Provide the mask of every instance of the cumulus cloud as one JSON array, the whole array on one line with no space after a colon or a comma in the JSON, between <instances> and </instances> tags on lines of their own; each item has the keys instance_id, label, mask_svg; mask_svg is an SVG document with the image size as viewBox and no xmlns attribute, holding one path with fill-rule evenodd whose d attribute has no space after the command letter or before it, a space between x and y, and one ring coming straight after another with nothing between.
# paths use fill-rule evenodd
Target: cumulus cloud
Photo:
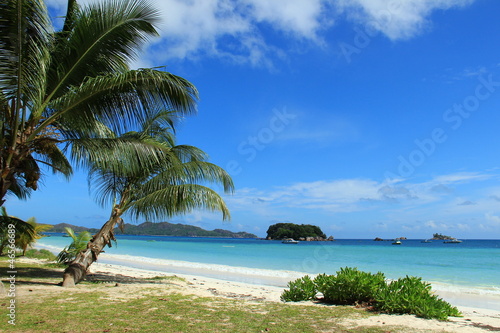
<instances>
[{"instance_id":1,"label":"cumulus cloud","mask_svg":"<svg viewBox=\"0 0 500 333\"><path fill-rule=\"evenodd\" d=\"M455 7L462 7L472 3L475 0L396 0L392 1L380 0L339 0L339 6L345 10L348 17L372 29L382 33L392 40L402 40L409 39L424 32L431 26L430 15L434 10L446 10Z\"/></svg>"},{"instance_id":2,"label":"cumulus cloud","mask_svg":"<svg viewBox=\"0 0 500 333\"><path fill-rule=\"evenodd\" d=\"M476 0L396 0L387 2L386 0L297 0L279 1L257 0L166 0L154 3L162 15L161 37L147 52L147 58L156 65L171 59L195 59L201 56L210 56L258 66L272 66L273 60L285 57L284 45L277 46L276 39L269 37L269 31L276 36L286 37L286 41L308 41L321 46L328 43L323 32L336 28L334 23L343 19L363 25L380 32L392 40L409 39L426 31L431 24L430 17L432 11L463 7ZM57 16L65 13L66 0L47 0L48 5ZM92 1L82 0L78 3L85 4Z\"/></svg>"},{"instance_id":3,"label":"cumulus cloud","mask_svg":"<svg viewBox=\"0 0 500 333\"><path fill-rule=\"evenodd\" d=\"M324 23L328 24L328 21L325 21L323 16L324 4L322 0L294 0L280 1L258 0L242 0L242 2L248 4L251 8L252 16L259 22L267 22L272 25L277 29L282 31L291 33L301 38L317 39L317 34L320 29L324 27Z\"/></svg>"},{"instance_id":4,"label":"cumulus cloud","mask_svg":"<svg viewBox=\"0 0 500 333\"><path fill-rule=\"evenodd\" d=\"M162 26L162 33L163 39L157 42L155 47L154 56L162 59L196 57L204 55L228 59L237 63L249 63L255 66L271 66L269 58L284 57L285 52L264 37L263 25L270 27L272 31L297 39L309 40L319 43L318 31L328 25L323 15L323 5L322 0L305 1L301 0L296 0L284 2L256 0L194 0L190 1L166 0L157 4L164 14L164 22Z\"/></svg>"}]
</instances>

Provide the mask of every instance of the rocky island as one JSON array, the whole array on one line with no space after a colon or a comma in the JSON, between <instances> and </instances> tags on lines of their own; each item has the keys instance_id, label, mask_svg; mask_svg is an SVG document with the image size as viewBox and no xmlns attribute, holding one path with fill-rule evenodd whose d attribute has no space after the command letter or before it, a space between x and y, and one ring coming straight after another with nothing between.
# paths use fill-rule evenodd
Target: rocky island
<instances>
[{"instance_id":1,"label":"rocky island","mask_svg":"<svg viewBox=\"0 0 500 333\"><path fill-rule=\"evenodd\" d=\"M292 223L278 223L270 226L267 231L267 240L281 240L291 238L302 241L332 241L334 240L333 236L326 237L326 236L323 232L318 226L301 224L301 225L296 224Z\"/></svg>"}]
</instances>

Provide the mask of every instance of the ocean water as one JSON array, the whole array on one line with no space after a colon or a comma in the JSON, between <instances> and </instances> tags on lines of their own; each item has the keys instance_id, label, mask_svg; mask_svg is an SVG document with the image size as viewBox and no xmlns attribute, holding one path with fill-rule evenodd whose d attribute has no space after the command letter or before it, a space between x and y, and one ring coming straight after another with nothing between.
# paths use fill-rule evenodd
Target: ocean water
<instances>
[{"instance_id":1,"label":"ocean water","mask_svg":"<svg viewBox=\"0 0 500 333\"><path fill-rule=\"evenodd\" d=\"M111 259L129 258L129 260L149 258L151 263L157 260L184 261L188 265L198 263L245 268L249 271L256 269L279 271L291 271L312 274L324 273L333 274L342 267L349 266L372 272L382 271L390 279L408 275L419 276L429 281L488 288L500 288L500 240L467 240L458 244L444 244L441 240L422 244L420 240L405 240L401 246L395 246L388 242L377 242L370 240L339 240L332 242L301 242L297 244L283 244L278 241L269 241L254 239L199 238L154 236L117 236L117 242L113 247L104 249ZM54 253L70 243L71 239L60 235L54 235L39 240L40 247L53 247Z\"/></svg>"},{"instance_id":2,"label":"ocean water","mask_svg":"<svg viewBox=\"0 0 500 333\"><path fill-rule=\"evenodd\" d=\"M332 242L301 242L297 244L283 244L278 241L269 241L257 239L236 239L151 236L124 236L117 236L117 244L105 249L105 253L98 258L100 262L107 263L124 264L128 266L169 272L201 275L225 279L285 286L286 282L306 274L312 275L321 273L334 274L342 267L356 267L361 270L372 272L383 272L388 279L396 279L407 275L421 277L443 293L451 292L466 293L480 300L487 297L497 297L496 301L500 301L500 240L466 240L458 244L444 244L441 240L423 244L420 240L404 240L402 245L396 246L389 241L377 242L370 240L351 240L343 239ZM37 246L57 252L70 243L71 238L54 235L40 239Z\"/></svg>"}]
</instances>

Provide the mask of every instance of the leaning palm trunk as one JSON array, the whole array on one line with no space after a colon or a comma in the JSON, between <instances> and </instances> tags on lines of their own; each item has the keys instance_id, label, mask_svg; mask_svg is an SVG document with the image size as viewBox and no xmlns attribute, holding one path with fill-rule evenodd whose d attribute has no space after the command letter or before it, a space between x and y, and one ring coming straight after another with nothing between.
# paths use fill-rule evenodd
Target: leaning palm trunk
<instances>
[{"instance_id":1,"label":"leaning palm trunk","mask_svg":"<svg viewBox=\"0 0 500 333\"><path fill-rule=\"evenodd\" d=\"M62 286L65 287L73 287L84 279L89 268L93 262L97 261L99 254L103 252L104 247L107 245L111 247L111 241L116 240L113 231L116 225L122 221L121 216L123 212L120 208L115 207L109 219L93 237L89 242L85 251L80 252L64 271Z\"/></svg>"}]
</instances>

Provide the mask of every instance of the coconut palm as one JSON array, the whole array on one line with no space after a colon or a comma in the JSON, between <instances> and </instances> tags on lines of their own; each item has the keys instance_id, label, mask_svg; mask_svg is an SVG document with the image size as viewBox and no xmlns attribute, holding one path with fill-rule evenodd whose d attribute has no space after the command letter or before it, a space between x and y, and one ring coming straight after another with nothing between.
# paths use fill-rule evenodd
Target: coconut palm
<instances>
[{"instance_id":1,"label":"coconut palm","mask_svg":"<svg viewBox=\"0 0 500 333\"><path fill-rule=\"evenodd\" d=\"M85 160L90 170L89 183L99 203L104 206L110 204L112 208L110 218L90 241L85 251L79 253L74 261L67 267L64 273L63 286L72 286L83 279L89 266L95 261L106 245L111 246L111 241L115 239L113 231L116 226L123 227L122 215L126 213L135 218L143 217L148 220L155 220L189 212L195 209L204 209L221 212L223 219L230 219L230 213L223 200L216 191L206 185L213 184L220 185L226 193L233 191L233 184L230 176L221 168L207 161L207 154L194 146L176 145L170 126L165 126L172 115L168 112L159 112L144 121L140 130L97 140L110 141L118 140L123 143L119 145L99 145L106 148L100 150L100 154L90 154L88 149L81 149L79 140L73 143L73 154L78 155L80 160ZM155 153L148 152L148 158L136 158L143 153L143 146L151 147ZM142 162L148 159L148 163Z\"/></svg>"},{"instance_id":2,"label":"coconut palm","mask_svg":"<svg viewBox=\"0 0 500 333\"><path fill-rule=\"evenodd\" d=\"M75 259L78 253L85 250L89 241L93 236L87 231L82 231L77 234L71 228L65 227L66 232L69 237L73 238L71 244L67 246L58 254L57 259L58 263L65 263L65 264L69 263Z\"/></svg>"},{"instance_id":3,"label":"coconut palm","mask_svg":"<svg viewBox=\"0 0 500 333\"><path fill-rule=\"evenodd\" d=\"M11 194L23 199L38 187L44 165L53 172L69 177L72 173L72 167L62 150L68 142L77 138L100 136L101 123L114 130L123 131L145 117L152 109L176 110L181 114L188 114L195 111L196 88L185 79L157 69L145 69L131 70L127 65L150 37L158 36L155 26L159 13L143 0L109 0L80 7L75 0L69 0L67 13L62 31L54 31L44 1L5 0L0 3L0 156L0 205L4 204L6 195ZM95 149L96 145L89 145L88 149Z\"/></svg>"},{"instance_id":4,"label":"coconut palm","mask_svg":"<svg viewBox=\"0 0 500 333\"><path fill-rule=\"evenodd\" d=\"M46 224L38 224L35 218L31 217L25 222L29 224L33 227L33 233L20 233L16 240L16 247L22 250L22 255L25 256L28 248L33 245L36 241L44 236L42 233L49 230L54 226Z\"/></svg>"},{"instance_id":5,"label":"coconut palm","mask_svg":"<svg viewBox=\"0 0 500 333\"><path fill-rule=\"evenodd\" d=\"M14 250L18 241L19 237L36 238L36 232L33 225L16 217L10 216L8 214L5 207L1 207L0 224L0 256L3 252L4 248L8 245L12 244L15 247L11 250ZM11 233L13 233L15 237L11 237ZM14 242L8 242L13 238Z\"/></svg>"}]
</instances>

